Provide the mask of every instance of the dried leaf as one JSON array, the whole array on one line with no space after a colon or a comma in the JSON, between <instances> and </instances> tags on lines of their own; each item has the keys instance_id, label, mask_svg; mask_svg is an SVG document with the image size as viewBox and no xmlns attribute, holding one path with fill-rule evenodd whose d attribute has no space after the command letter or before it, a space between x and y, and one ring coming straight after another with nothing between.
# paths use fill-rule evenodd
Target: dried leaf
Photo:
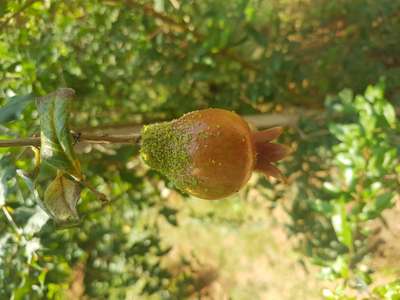
<instances>
[{"instance_id":1,"label":"dried leaf","mask_svg":"<svg viewBox=\"0 0 400 300\"><path fill-rule=\"evenodd\" d=\"M57 223L62 224L75 223L79 221L79 217L77 211L76 206L80 196L80 187L78 183L71 180L67 178L62 174L58 174L56 178L50 183L46 190L44 194L44 200L43 202L47 210L51 215L56 222Z\"/></svg>"}]
</instances>

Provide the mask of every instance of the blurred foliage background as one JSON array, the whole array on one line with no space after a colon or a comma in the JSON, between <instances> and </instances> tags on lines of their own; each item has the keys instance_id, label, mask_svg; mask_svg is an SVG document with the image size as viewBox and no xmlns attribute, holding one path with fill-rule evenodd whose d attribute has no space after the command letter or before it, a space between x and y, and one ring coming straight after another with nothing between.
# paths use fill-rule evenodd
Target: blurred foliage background
<instances>
[{"instance_id":1,"label":"blurred foliage background","mask_svg":"<svg viewBox=\"0 0 400 300\"><path fill-rule=\"evenodd\" d=\"M257 117L258 126L285 125L287 129L282 141L296 150L281 166L289 179L287 186L255 175L246 189L232 198L217 202L205 202L180 194L161 176L143 165L136 146L87 146L77 148L84 172L91 184L114 201L111 205L101 206L90 191L84 191L78 206L82 221L78 227L59 229L40 208L29 174L34 168L33 152L20 148L0 148L0 175L0 299L373 299L400 299L398 279L400 275L398 236L399 146L399 126L396 116L400 102L400 0L244 0L222 1L159 0L149 1L78 0L62 1L40 0L0 1L0 134L2 139L31 136L39 132L39 116L31 95L42 96L63 86L73 88L77 95L71 118L72 129L96 132L134 133L143 124L177 117L186 112L207 107L218 107Z\"/></svg>"}]
</instances>

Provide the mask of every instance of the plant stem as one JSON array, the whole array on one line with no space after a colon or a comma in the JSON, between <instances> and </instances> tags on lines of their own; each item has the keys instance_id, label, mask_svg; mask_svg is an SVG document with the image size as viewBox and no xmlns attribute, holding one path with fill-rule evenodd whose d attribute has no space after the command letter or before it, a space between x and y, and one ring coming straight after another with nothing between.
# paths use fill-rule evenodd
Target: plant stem
<instances>
[{"instance_id":1,"label":"plant stem","mask_svg":"<svg viewBox=\"0 0 400 300\"><path fill-rule=\"evenodd\" d=\"M15 222L10 213L6 207L7 206L2 206L1 209L5 216L7 220L12 227L14 229L18 236L22 236L22 231Z\"/></svg>"},{"instance_id":2,"label":"plant stem","mask_svg":"<svg viewBox=\"0 0 400 300\"><path fill-rule=\"evenodd\" d=\"M134 187L131 187L122 192L118 195L107 201L103 201L99 207L95 208L85 212L81 215L82 217L82 219L84 219L89 216L93 214L101 211L107 207L112 205L115 202L123 198L124 194L125 195L134 189Z\"/></svg>"},{"instance_id":3,"label":"plant stem","mask_svg":"<svg viewBox=\"0 0 400 300\"><path fill-rule=\"evenodd\" d=\"M74 139L78 143L82 143L80 142L95 144L139 144L140 140L140 134L128 135L119 135L97 134L75 133L71 133ZM14 139L0 140L0 147L22 147L29 146L40 147L40 137L30 137L28 138L22 138Z\"/></svg>"}]
</instances>

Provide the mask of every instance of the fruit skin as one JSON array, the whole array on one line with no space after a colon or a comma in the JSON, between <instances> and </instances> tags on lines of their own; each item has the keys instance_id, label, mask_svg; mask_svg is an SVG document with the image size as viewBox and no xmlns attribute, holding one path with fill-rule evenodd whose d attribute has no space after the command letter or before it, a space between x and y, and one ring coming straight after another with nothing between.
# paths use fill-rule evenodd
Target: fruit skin
<instances>
[{"instance_id":1,"label":"fruit skin","mask_svg":"<svg viewBox=\"0 0 400 300\"><path fill-rule=\"evenodd\" d=\"M283 131L279 128L258 132L252 132L247 122L234 112L220 109L206 109L189 113L174 121L144 126L142 133L142 139L141 156L148 165L166 176L181 190L202 199L217 199L224 198L239 191L248 181L252 173L256 169L274 177L280 177L280 171L270 164L286 155L286 148L277 144L267 143L276 137ZM268 152L273 153L269 158Z\"/></svg>"}]
</instances>

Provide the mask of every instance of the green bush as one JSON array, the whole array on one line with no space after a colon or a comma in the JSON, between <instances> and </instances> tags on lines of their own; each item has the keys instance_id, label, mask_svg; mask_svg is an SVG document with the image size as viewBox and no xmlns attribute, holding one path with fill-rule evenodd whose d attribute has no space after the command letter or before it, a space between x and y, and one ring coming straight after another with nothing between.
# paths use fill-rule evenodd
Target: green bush
<instances>
[{"instance_id":1,"label":"green bush","mask_svg":"<svg viewBox=\"0 0 400 300\"><path fill-rule=\"evenodd\" d=\"M70 1L18 1L0 2L0 139L35 136L40 133L40 119L55 114L48 109L37 109L34 99L66 86L76 90L77 99L57 117L60 132L66 129L128 130L127 135L143 124L174 118L186 112L211 106L234 110L242 115L299 111L304 115L297 123L293 114L292 127L282 139L297 149L283 165L289 177L289 186L260 179L258 185L266 190L262 197L274 207L282 205L289 216L288 235L294 238L307 266L309 261L320 267L322 277L336 286L323 292L327 299L357 299L357 295L387 299L398 299L398 283L376 287L375 280L381 270L372 270L367 261L379 246L371 237L377 235L370 223L385 222L383 213L398 201L399 172L399 127L394 107L400 103L398 84L400 80L399 63L400 2L391 0L292 1L288 0L182 1L113 1L76 0ZM87 298L121 299L133 295L154 295L162 299L183 299L197 289L188 258L181 258L186 271L176 275L163 264L163 260L174 245L167 245L160 233L160 220L178 227L177 212L165 199L164 191L172 186L159 174L146 168L139 159L137 146L105 147L99 145L79 148L79 160L88 185L93 186L113 202L108 206L97 199L98 194L85 188L78 203L72 202L66 215L74 220L60 229L60 217L44 198L46 187L58 175L56 169L70 172L75 160L70 157L57 162L46 157L50 166L38 168L37 152L24 148L0 148L0 299L61 299L70 297L71 278L81 279ZM235 222L228 217L211 215L216 220ZM63 141L68 149L74 141ZM80 176L75 164L73 175Z\"/></svg>"},{"instance_id":2,"label":"green bush","mask_svg":"<svg viewBox=\"0 0 400 300\"><path fill-rule=\"evenodd\" d=\"M295 180L296 192L288 212L292 218L288 228L291 234L300 236L299 248L309 257L314 264L321 266L321 277L330 280L340 280L344 286L362 290L368 287L372 282L371 276L372 270L362 262L365 258L379 246L379 240L371 244L369 237L375 233L370 221L376 219L382 219L383 210L393 207L398 196L397 191L400 171L398 137L399 129L394 108L385 98L382 84L375 86L369 86L364 95L353 96L352 90L344 90L335 97L328 97L326 103L326 115L318 126L318 132L313 128L309 120L304 120L302 137L298 137L299 143L297 152L288 168L294 172L305 174ZM321 134L324 134L325 143L321 143Z\"/></svg>"}]
</instances>

